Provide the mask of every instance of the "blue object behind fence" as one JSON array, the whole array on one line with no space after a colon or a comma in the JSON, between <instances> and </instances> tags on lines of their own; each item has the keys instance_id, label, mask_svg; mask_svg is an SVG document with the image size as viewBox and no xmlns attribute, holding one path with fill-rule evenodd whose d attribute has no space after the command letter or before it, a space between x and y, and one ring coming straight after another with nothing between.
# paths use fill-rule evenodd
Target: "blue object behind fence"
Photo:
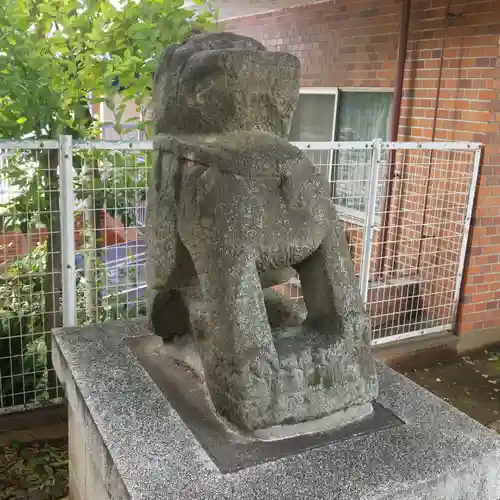
<instances>
[{"instance_id":1,"label":"blue object behind fence","mask_svg":"<svg viewBox=\"0 0 500 500\"><path fill-rule=\"evenodd\" d=\"M101 296L112 295L116 295L118 303L128 306L134 306L143 299L146 286L145 268L146 250L145 242L141 240L136 240L109 246L100 249L99 256L102 262L105 272L106 282L101 291ZM76 262L77 268L82 269L84 265L84 258L81 253L76 256Z\"/></svg>"}]
</instances>

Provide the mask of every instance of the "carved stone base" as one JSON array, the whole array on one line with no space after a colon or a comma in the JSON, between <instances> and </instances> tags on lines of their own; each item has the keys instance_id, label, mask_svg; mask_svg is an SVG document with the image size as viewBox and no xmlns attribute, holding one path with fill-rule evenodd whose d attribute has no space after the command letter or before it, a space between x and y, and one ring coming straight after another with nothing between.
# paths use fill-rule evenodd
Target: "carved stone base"
<instances>
[{"instance_id":1,"label":"carved stone base","mask_svg":"<svg viewBox=\"0 0 500 500\"><path fill-rule=\"evenodd\" d=\"M368 365L371 372L369 353L361 349L352 349L341 340L333 343L322 335L304 331L301 335L302 326L291 329L275 330L275 346L279 356L279 370L274 374L275 394L274 403L271 409L275 421L288 421L289 425L273 425L252 431L247 434L263 439L273 439L334 429L370 415L373 411L370 400L363 399L370 393L370 377L361 370ZM187 335L165 344L160 337L147 337L132 347L148 370L152 366L161 371L166 384L179 380L179 387L189 387L204 397L204 412L211 411L216 412L205 383L203 367L195 345ZM312 420L308 415L320 415ZM242 433L241 429L234 427L235 432ZM223 420L229 428L233 425ZM260 381L262 385L270 381ZM373 383L376 384L375 373ZM259 398L259 393L254 397Z\"/></svg>"},{"instance_id":2,"label":"carved stone base","mask_svg":"<svg viewBox=\"0 0 500 500\"><path fill-rule=\"evenodd\" d=\"M228 421L218 416L214 408L204 380L203 367L194 343L186 336L173 343L165 343L158 337L152 335L130 340L129 345L155 381L164 391L167 397L179 400L179 410L185 417L187 413L199 412L202 418L209 419L220 424L221 432L229 432L249 443L256 440L271 441L302 435L315 434L334 430L372 416L374 409L371 402L354 405L337 411L324 417L286 425L277 425L244 433ZM280 374L281 384L278 404L286 405L288 400L293 404L306 398L313 404L320 405L329 399L323 395L325 383L333 390L338 390L339 384L333 384L328 358L329 352L321 349L322 346L311 343L310 348L298 354L293 354L293 350L288 349L288 357L284 351L283 365L286 369ZM299 377L295 372L299 371L303 385L295 383L293 379ZM322 357L324 365L315 365L318 356ZM295 410L289 405L284 411L291 413ZM283 342L281 346L283 350L287 344ZM345 386L352 381L347 380Z\"/></svg>"}]
</instances>

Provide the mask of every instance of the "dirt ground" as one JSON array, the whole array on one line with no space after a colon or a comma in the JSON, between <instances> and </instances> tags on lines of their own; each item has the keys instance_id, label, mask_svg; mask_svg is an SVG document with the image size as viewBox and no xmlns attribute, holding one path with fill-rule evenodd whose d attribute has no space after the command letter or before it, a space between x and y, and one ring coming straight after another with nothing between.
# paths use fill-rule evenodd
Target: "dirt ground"
<instances>
[{"instance_id":1,"label":"dirt ground","mask_svg":"<svg viewBox=\"0 0 500 500\"><path fill-rule=\"evenodd\" d=\"M410 369L406 367L397 366L393 367L406 376L448 402L457 408L483 424L500 433L500 346L462 357L455 361L438 363L426 368Z\"/></svg>"},{"instance_id":2,"label":"dirt ground","mask_svg":"<svg viewBox=\"0 0 500 500\"><path fill-rule=\"evenodd\" d=\"M0 451L0 500L60 500L68 494L68 462L67 439L59 439L61 440L48 442L36 441L29 443L21 443L13 440L10 445L3 447Z\"/></svg>"},{"instance_id":3,"label":"dirt ground","mask_svg":"<svg viewBox=\"0 0 500 500\"><path fill-rule=\"evenodd\" d=\"M63 406L58 408L54 407L44 408L36 411L11 414L0 416L0 500L61 500L68 494L68 476L67 409Z\"/></svg>"}]
</instances>

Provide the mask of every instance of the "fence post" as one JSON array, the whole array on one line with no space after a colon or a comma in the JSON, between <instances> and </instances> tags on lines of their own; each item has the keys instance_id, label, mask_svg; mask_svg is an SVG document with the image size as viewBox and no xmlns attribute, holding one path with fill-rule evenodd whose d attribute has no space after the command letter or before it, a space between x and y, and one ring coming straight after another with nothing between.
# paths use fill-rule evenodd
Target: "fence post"
<instances>
[{"instance_id":1,"label":"fence post","mask_svg":"<svg viewBox=\"0 0 500 500\"><path fill-rule=\"evenodd\" d=\"M73 184L73 146L72 137L67 135L63 135L59 137L59 152L60 160L59 164L60 188L61 232L62 260L63 314L63 326L75 326L77 323L76 313L77 309L76 296L75 221L74 215L75 211L75 202Z\"/></svg>"},{"instance_id":2,"label":"fence post","mask_svg":"<svg viewBox=\"0 0 500 500\"><path fill-rule=\"evenodd\" d=\"M373 149L368 188L368 198L366 204L366 215L364 233L363 250L360 273L360 289L363 301L365 305L367 304L370 275L370 269L373 240L374 226L376 207L378 189L379 175L381 164L381 156L382 142L380 138L373 141Z\"/></svg>"},{"instance_id":3,"label":"fence post","mask_svg":"<svg viewBox=\"0 0 500 500\"><path fill-rule=\"evenodd\" d=\"M452 313L453 329L456 330L458 321L459 304L462 287L462 282L467 254L467 250L470 234L470 229L475 201L476 190L479 178L479 174L483 150L482 146L478 146L474 153L474 157L470 183L467 201L467 206L464 221L463 233L458 261L455 289L453 299L453 309Z\"/></svg>"}]
</instances>

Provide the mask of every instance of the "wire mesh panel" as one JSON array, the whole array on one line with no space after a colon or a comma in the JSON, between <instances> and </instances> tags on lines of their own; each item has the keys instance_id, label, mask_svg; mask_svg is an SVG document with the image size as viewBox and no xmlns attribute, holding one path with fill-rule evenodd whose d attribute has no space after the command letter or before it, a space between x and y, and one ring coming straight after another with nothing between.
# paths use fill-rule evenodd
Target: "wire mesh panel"
<instances>
[{"instance_id":1,"label":"wire mesh panel","mask_svg":"<svg viewBox=\"0 0 500 500\"><path fill-rule=\"evenodd\" d=\"M330 179L332 198L340 218L344 221L345 232L351 256L353 260L356 272L359 276L362 271L366 236L366 220L368 204L369 184L372 169L373 155L372 143L368 143L361 146L355 146L341 150L338 144L336 149L332 151L332 166Z\"/></svg>"},{"instance_id":2,"label":"wire mesh panel","mask_svg":"<svg viewBox=\"0 0 500 500\"><path fill-rule=\"evenodd\" d=\"M63 325L84 324L137 316L144 313L146 189L149 183L153 160L152 141L77 142L66 136L57 141L0 142L0 215L2 226L0 237L0 410L57 398L60 394L48 351L51 329ZM374 344L451 328L455 320L480 156L479 145L440 143L383 143L376 141L364 143L297 143L321 174L329 180L332 198L344 226L349 248L372 321ZM294 302L302 301L300 282L296 277L274 289Z\"/></svg>"},{"instance_id":3,"label":"wire mesh panel","mask_svg":"<svg viewBox=\"0 0 500 500\"><path fill-rule=\"evenodd\" d=\"M394 175L382 177L379 186L380 202L378 206L376 216L381 222L378 233L382 237L373 243L370 267L371 288L368 299L368 307L371 313L375 342L383 342L416 335L451 329L455 320L464 257L480 152L477 146L469 144L458 145L448 144L401 144L385 144L390 162L389 169Z\"/></svg>"},{"instance_id":4,"label":"wire mesh panel","mask_svg":"<svg viewBox=\"0 0 500 500\"><path fill-rule=\"evenodd\" d=\"M103 142L99 143L76 143L73 150L74 186L76 208L75 218L76 286L77 323L82 324L135 317L144 313L145 273L145 241L144 231L147 187L149 183L153 155L151 143Z\"/></svg>"},{"instance_id":5,"label":"wire mesh panel","mask_svg":"<svg viewBox=\"0 0 500 500\"><path fill-rule=\"evenodd\" d=\"M361 273L365 235L366 208L368 203L369 183L373 159L373 142L332 142L328 143L294 143L305 153L320 172L330 181L330 192L340 218L343 222L350 253L353 260L357 274Z\"/></svg>"},{"instance_id":6,"label":"wire mesh panel","mask_svg":"<svg viewBox=\"0 0 500 500\"><path fill-rule=\"evenodd\" d=\"M62 326L61 303L62 299L61 260L60 200L58 166L59 162L58 142L54 141L39 142L31 141L9 142L0 140L0 185L2 189L0 204L1 231L0 236L0 413L10 408L39 403L56 398L60 395L56 377L51 364L49 348L51 329Z\"/></svg>"},{"instance_id":7,"label":"wire mesh panel","mask_svg":"<svg viewBox=\"0 0 500 500\"><path fill-rule=\"evenodd\" d=\"M346 142L306 143L297 142L293 144L303 151L315 167L318 173L328 179L330 186L330 192L345 230L350 253L355 265L356 271L359 275L362 266L364 238L364 223L366 195L366 190L371 168L373 149L373 143ZM299 278L295 277L287 283L276 288L283 294L293 300L303 300ZM350 178L347 174L349 167L354 175Z\"/></svg>"},{"instance_id":8,"label":"wire mesh panel","mask_svg":"<svg viewBox=\"0 0 500 500\"><path fill-rule=\"evenodd\" d=\"M347 240L356 271L360 278L360 288L372 321L374 344L453 328L456 316L475 186L477 182L480 153L479 145L470 143L383 143L374 140L373 143L339 143L295 144L306 151L312 162L327 172L332 186L331 194L340 217L344 222Z\"/></svg>"}]
</instances>

